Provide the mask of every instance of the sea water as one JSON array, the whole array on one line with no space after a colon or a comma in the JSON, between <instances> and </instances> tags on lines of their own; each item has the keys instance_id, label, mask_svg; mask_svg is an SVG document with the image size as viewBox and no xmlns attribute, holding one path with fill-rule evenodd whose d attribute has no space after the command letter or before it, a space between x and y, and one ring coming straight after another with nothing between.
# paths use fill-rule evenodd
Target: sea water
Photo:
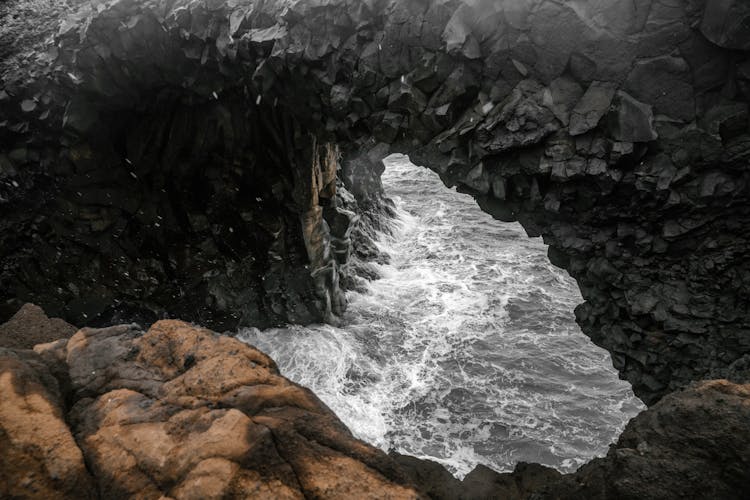
<instances>
[{"instance_id":1,"label":"sea water","mask_svg":"<svg viewBox=\"0 0 750 500\"><path fill-rule=\"evenodd\" d=\"M512 470L518 461L538 462L568 473L595 456L602 456L630 418L643 408L626 382L619 380L608 353L591 342L575 323L573 308L583 300L574 280L549 263L542 240L528 238L519 225L497 222L478 208L471 197L446 188L432 171L412 165L405 156L388 157L382 183L397 207L391 231L379 235L379 249L390 256L390 263L377 266L382 278L368 283L365 293L349 292L349 305L341 326L320 325L241 331L238 337L269 354L278 364L283 375L313 390L360 439L382 448L437 461L461 478L480 462L499 471Z\"/></svg>"}]
</instances>

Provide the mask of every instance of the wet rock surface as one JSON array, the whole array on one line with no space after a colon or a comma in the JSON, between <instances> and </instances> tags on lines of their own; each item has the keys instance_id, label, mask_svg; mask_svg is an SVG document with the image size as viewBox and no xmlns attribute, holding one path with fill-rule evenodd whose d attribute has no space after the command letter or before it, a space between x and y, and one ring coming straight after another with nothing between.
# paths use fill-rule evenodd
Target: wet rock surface
<instances>
[{"instance_id":1,"label":"wet rock surface","mask_svg":"<svg viewBox=\"0 0 750 500\"><path fill-rule=\"evenodd\" d=\"M745 3L692 1L578 2L360 2L178 2L117 0L79 7L35 58L11 50L3 64L0 132L1 290L6 318L24 301L35 301L68 321L94 325L134 319L150 322L167 313L217 327L331 320L343 309L348 269L338 258L351 254L347 212L335 184L357 194L371 190L378 168L353 161L399 152L440 173L444 181L474 195L485 210L501 220L519 220L531 236L541 235L550 246L550 259L576 277L586 302L577 309L578 322L592 340L611 352L615 366L648 405L692 380L737 375L731 367L750 352L748 222L750 64Z\"/></svg>"},{"instance_id":2,"label":"wet rock surface","mask_svg":"<svg viewBox=\"0 0 750 500\"><path fill-rule=\"evenodd\" d=\"M0 414L0 496L36 498L424 498L407 479L395 462L382 452L357 440L325 405L309 391L281 377L272 359L241 342L179 321L159 321L147 333L133 324L100 329L84 328L68 339L37 346L34 351L0 349L0 390L4 399ZM63 398L55 372L67 376L68 396Z\"/></svg>"}]
</instances>

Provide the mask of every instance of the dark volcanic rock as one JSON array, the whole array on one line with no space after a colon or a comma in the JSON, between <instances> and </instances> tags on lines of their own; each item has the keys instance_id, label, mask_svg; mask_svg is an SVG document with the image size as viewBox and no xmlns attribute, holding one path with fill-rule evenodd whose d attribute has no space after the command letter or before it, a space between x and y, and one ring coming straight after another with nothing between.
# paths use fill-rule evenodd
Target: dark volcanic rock
<instances>
[{"instance_id":1,"label":"dark volcanic rock","mask_svg":"<svg viewBox=\"0 0 750 500\"><path fill-rule=\"evenodd\" d=\"M476 500L494 499L571 500L656 500L677 498L700 499L708 498L745 499L750 485L750 438L747 423L750 418L750 384L737 385L724 380L713 380L694 384L686 389L671 393L655 405L632 419L616 444L612 445L606 457L594 459L574 473L565 475L541 465L520 463L512 473L499 473L480 465L461 481L453 478L440 464L407 456L393 455L409 477L433 498Z\"/></svg>"},{"instance_id":2,"label":"dark volcanic rock","mask_svg":"<svg viewBox=\"0 0 750 500\"><path fill-rule=\"evenodd\" d=\"M32 304L25 304L10 320L0 326L0 347L19 349L30 349L39 344L52 342L61 339L69 338L77 331L76 327L58 318L48 318L40 307Z\"/></svg>"},{"instance_id":3,"label":"dark volcanic rock","mask_svg":"<svg viewBox=\"0 0 750 500\"><path fill-rule=\"evenodd\" d=\"M519 220L530 235L543 235L553 261L576 277L586 301L576 310L583 332L612 353L614 365L648 404L692 380L728 375L729 366L750 353L750 261L748 257L750 129L746 110L750 92L745 2L682 0L667 5L652 0L561 3L554 1L448 3L339 0L322 4L301 1L288 3L117 0L94 8L86 4L65 22L48 51L36 59L11 51L3 64L0 134L0 296L6 316L27 300L78 324L97 324L119 318L151 321L166 314L225 328L248 324L334 320L345 306L342 284L350 284L346 230L340 185L356 194L371 190L351 181L377 182L366 162L350 169L338 161L403 152L475 197L482 208L501 220Z\"/></svg>"},{"instance_id":4,"label":"dark volcanic rock","mask_svg":"<svg viewBox=\"0 0 750 500\"><path fill-rule=\"evenodd\" d=\"M575 106L571 112L569 130L571 136L581 135L594 129L598 126L600 120L609 110L616 88L614 85L600 82L593 82Z\"/></svg>"},{"instance_id":5,"label":"dark volcanic rock","mask_svg":"<svg viewBox=\"0 0 750 500\"><path fill-rule=\"evenodd\" d=\"M712 42L723 47L745 50L750 50L750 5L740 0L720 0L707 2L700 26L701 32Z\"/></svg>"},{"instance_id":6,"label":"dark volcanic rock","mask_svg":"<svg viewBox=\"0 0 750 500\"><path fill-rule=\"evenodd\" d=\"M700 499L704 498L745 499L750 488L750 440L747 423L750 418L750 384L736 385L723 380L715 380L695 384L684 390L674 392L632 420L605 458L596 459L580 468L576 473L564 476L562 480L547 486L529 498L536 499L650 499L679 498Z\"/></svg>"},{"instance_id":7,"label":"dark volcanic rock","mask_svg":"<svg viewBox=\"0 0 750 500\"><path fill-rule=\"evenodd\" d=\"M631 96L625 92L619 91L615 100L614 109L611 114L609 124L612 136L616 140L624 143L647 142L658 139L658 133L655 128L654 123L654 116L651 107L636 100Z\"/></svg>"},{"instance_id":8,"label":"dark volcanic rock","mask_svg":"<svg viewBox=\"0 0 750 500\"><path fill-rule=\"evenodd\" d=\"M438 463L413 457L391 453L392 457L396 460L410 478L432 498L436 500L488 500L492 499L515 500L526 500L531 494L556 484L563 476L556 470L537 464L519 463L512 473L498 473L480 464L461 481L454 477Z\"/></svg>"}]
</instances>

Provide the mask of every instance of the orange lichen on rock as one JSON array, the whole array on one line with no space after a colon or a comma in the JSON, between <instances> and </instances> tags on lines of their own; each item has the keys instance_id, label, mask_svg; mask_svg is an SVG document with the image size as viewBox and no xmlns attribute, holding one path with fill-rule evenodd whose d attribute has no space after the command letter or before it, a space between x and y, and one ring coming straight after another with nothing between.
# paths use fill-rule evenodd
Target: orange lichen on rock
<instances>
[{"instance_id":1,"label":"orange lichen on rock","mask_svg":"<svg viewBox=\"0 0 750 500\"><path fill-rule=\"evenodd\" d=\"M16 351L0 348L0 442L0 498L68 498L82 499L94 497L93 485L85 466L83 457L65 421L58 384L38 355L30 351Z\"/></svg>"},{"instance_id":2,"label":"orange lichen on rock","mask_svg":"<svg viewBox=\"0 0 750 500\"><path fill-rule=\"evenodd\" d=\"M144 335L134 326L79 330L67 344L67 362L74 392L81 397L70 410L71 424L102 492L108 497L235 498L259 497L290 498L318 497L335 498L418 498L420 494L401 477L398 469L385 454L358 441L314 394L282 377L273 361L263 353L235 339L178 321L159 321Z\"/></svg>"}]
</instances>

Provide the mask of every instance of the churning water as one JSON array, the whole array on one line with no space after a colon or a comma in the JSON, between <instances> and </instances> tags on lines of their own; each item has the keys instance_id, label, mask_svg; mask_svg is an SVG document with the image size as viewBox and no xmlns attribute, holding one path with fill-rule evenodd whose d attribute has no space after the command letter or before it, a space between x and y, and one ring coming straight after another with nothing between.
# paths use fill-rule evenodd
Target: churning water
<instances>
[{"instance_id":1,"label":"churning water","mask_svg":"<svg viewBox=\"0 0 750 500\"><path fill-rule=\"evenodd\" d=\"M603 455L629 419L643 408L626 383L618 379L607 352L591 344L574 321L573 309L582 299L574 281L547 261L545 245L538 239L529 239L518 225L497 222L478 208L472 198L447 189L432 171L411 165L405 156L389 157L383 180L387 192L396 202L398 215L392 235L381 234L379 245L391 258L389 264L378 267L383 278L369 283L367 293L349 293L349 307L341 327L322 325L264 330L246 329L238 336L274 357L285 376L313 390L349 427L356 436L381 448L439 461L461 478L480 462L499 471L511 470L518 461L537 462L570 472L594 456Z\"/></svg>"}]
</instances>

